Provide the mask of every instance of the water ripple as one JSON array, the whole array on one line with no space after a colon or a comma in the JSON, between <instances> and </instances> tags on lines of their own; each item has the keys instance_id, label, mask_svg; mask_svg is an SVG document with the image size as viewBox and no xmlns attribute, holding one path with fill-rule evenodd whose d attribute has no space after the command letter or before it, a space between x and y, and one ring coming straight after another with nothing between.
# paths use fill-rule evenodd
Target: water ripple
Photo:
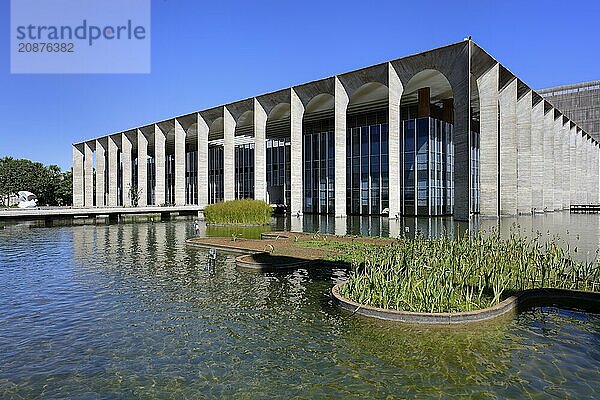
<instances>
[{"instance_id":1,"label":"water ripple","mask_svg":"<svg viewBox=\"0 0 600 400\"><path fill-rule=\"evenodd\" d=\"M0 398L196 398L335 397L352 398L389 396L411 398L460 396L484 398L521 398L526 397L593 398L600 389L600 318L596 315L552 308L540 308L476 329L448 330L401 327L343 315L334 307L327 292L347 274L344 270L298 271L264 274L235 269L233 256L219 254L215 268L210 267L205 251L185 247L184 240L193 234L190 222L0 230Z\"/></svg>"}]
</instances>

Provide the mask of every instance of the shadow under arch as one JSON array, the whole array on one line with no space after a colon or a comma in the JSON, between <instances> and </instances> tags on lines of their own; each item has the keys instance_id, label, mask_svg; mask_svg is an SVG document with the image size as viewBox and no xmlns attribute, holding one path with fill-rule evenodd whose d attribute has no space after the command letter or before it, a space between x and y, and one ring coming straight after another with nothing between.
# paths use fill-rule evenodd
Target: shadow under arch
<instances>
[{"instance_id":1,"label":"shadow under arch","mask_svg":"<svg viewBox=\"0 0 600 400\"><path fill-rule=\"evenodd\" d=\"M389 108L389 91L387 86L379 82L370 81L364 83L349 94L349 100L346 112L346 206L347 215L376 215L389 214L389 130L388 126Z\"/></svg>"},{"instance_id":2,"label":"shadow under arch","mask_svg":"<svg viewBox=\"0 0 600 400\"><path fill-rule=\"evenodd\" d=\"M266 198L268 203L276 205L279 209L284 210L288 209L291 203L291 135L290 131L291 115L291 106L289 102L279 102L270 109L267 115L265 136L266 140L266 175L267 191Z\"/></svg>"},{"instance_id":3,"label":"shadow under arch","mask_svg":"<svg viewBox=\"0 0 600 400\"><path fill-rule=\"evenodd\" d=\"M255 198L255 170L254 172L255 164L254 115L254 110L250 109L242 112L235 120L234 143L234 196L236 199Z\"/></svg>"},{"instance_id":4,"label":"shadow under arch","mask_svg":"<svg viewBox=\"0 0 600 400\"><path fill-rule=\"evenodd\" d=\"M214 118L209 124L208 139L208 201L210 205L224 200L224 195L224 119L222 115Z\"/></svg>"},{"instance_id":5,"label":"shadow under arch","mask_svg":"<svg viewBox=\"0 0 600 400\"><path fill-rule=\"evenodd\" d=\"M400 103L401 137L401 208L403 215L431 216L452 215L454 211L454 125L455 118L454 107L454 92L449 80L443 73L436 69L427 68L416 73L406 82Z\"/></svg>"},{"instance_id":6,"label":"shadow under arch","mask_svg":"<svg viewBox=\"0 0 600 400\"><path fill-rule=\"evenodd\" d=\"M302 123L303 157L303 212L310 214L335 214L335 167L334 163L335 149L334 114L335 100L333 95L329 93L320 93L313 96L306 104L304 111Z\"/></svg>"}]
</instances>

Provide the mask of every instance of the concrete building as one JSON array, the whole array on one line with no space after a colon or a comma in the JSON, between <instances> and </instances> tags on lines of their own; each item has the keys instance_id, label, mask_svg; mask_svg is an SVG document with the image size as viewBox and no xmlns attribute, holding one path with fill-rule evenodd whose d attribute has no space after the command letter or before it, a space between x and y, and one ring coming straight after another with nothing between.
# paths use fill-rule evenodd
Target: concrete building
<instances>
[{"instance_id":1,"label":"concrete building","mask_svg":"<svg viewBox=\"0 0 600 400\"><path fill-rule=\"evenodd\" d=\"M539 90L538 93L547 100L554 106L559 109L570 119L578 124L585 131L593 137L596 141L600 140L600 81L592 81L590 82L568 85Z\"/></svg>"},{"instance_id":2,"label":"concrete building","mask_svg":"<svg viewBox=\"0 0 600 400\"><path fill-rule=\"evenodd\" d=\"M495 216L568 209L571 203L599 203L599 148L597 140L469 39L451 45L266 94L73 144L74 205L81 207L131 206L137 192L139 205L204 205L223 200L250 197L286 205L290 214L319 213L341 217L352 214L412 215L450 215L465 221L470 215Z\"/></svg>"}]
</instances>

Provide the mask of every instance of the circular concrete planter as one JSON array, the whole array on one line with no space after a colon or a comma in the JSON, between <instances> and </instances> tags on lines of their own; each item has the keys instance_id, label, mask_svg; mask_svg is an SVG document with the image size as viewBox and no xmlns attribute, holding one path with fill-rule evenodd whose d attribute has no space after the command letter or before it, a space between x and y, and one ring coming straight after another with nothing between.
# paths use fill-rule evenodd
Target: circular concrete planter
<instances>
[{"instance_id":1,"label":"circular concrete planter","mask_svg":"<svg viewBox=\"0 0 600 400\"><path fill-rule=\"evenodd\" d=\"M311 261L307 260L303 260L293 261L292 257L277 256L273 256L266 252L263 253L249 254L239 256L235 259L237 267L251 269L259 271L268 272L301 268L310 266Z\"/></svg>"},{"instance_id":2,"label":"circular concrete planter","mask_svg":"<svg viewBox=\"0 0 600 400\"><path fill-rule=\"evenodd\" d=\"M347 311L372 318L411 324L448 325L481 322L493 319L509 313L521 311L536 306L554 306L573 307L596 313L600 312L600 293L555 289L532 289L523 291L507 298L495 306L475 311L451 313L426 313L391 310L360 304L342 296L339 292L340 287L345 283L337 283L331 291L338 306Z\"/></svg>"}]
</instances>

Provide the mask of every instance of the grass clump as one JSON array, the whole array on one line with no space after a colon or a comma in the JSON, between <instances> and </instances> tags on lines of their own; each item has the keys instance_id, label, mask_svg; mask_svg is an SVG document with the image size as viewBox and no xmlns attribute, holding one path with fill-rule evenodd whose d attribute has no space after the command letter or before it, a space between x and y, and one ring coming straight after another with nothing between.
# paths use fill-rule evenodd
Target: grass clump
<instances>
[{"instance_id":1,"label":"grass clump","mask_svg":"<svg viewBox=\"0 0 600 400\"><path fill-rule=\"evenodd\" d=\"M264 201L260 200L246 199L240 199L212 204L205 207L204 214L207 225L208 224L239 225L268 225L271 221L272 210L271 206Z\"/></svg>"},{"instance_id":2,"label":"grass clump","mask_svg":"<svg viewBox=\"0 0 600 400\"><path fill-rule=\"evenodd\" d=\"M480 234L474 237L425 239L421 238L410 239L402 238L389 245L356 248L348 250L353 266L353 272L340 291L342 295L359 303L383 308L417 312L454 312L469 311L493 306L516 291L537 288L556 288L593 291L600 291L600 268L597 260L583 263L572 259L568 250L563 250L555 240L541 244L539 235L531 239L524 238L513 232L508 239L502 239L496 232L487 236Z\"/></svg>"}]
</instances>

